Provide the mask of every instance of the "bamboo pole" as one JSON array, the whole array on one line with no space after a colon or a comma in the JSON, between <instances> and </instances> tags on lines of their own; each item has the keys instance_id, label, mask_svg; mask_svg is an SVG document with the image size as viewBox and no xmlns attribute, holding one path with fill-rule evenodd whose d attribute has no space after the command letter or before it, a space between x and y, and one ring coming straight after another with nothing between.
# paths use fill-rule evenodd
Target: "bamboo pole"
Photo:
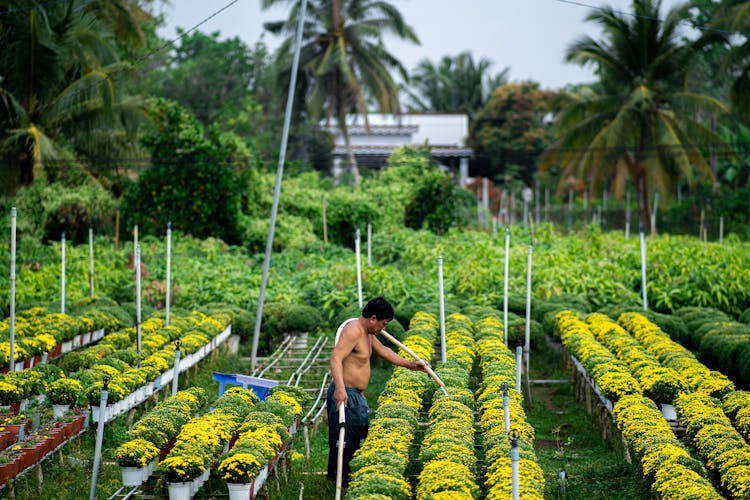
<instances>
[{"instance_id":1,"label":"bamboo pole","mask_svg":"<svg viewBox=\"0 0 750 500\"><path fill-rule=\"evenodd\" d=\"M445 395L449 395L449 394L443 382L426 362L419 357L419 356L389 333L382 329L380 333L384 336L384 337L397 346L423 365L428 374L436 381Z\"/></svg>"}]
</instances>

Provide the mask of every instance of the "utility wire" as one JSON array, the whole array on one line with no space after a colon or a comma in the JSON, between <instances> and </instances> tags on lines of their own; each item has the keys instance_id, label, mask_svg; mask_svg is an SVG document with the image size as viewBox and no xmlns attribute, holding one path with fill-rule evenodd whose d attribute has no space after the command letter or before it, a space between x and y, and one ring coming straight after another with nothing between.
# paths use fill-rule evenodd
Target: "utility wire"
<instances>
[{"instance_id":1,"label":"utility wire","mask_svg":"<svg viewBox=\"0 0 750 500\"><path fill-rule=\"evenodd\" d=\"M556 0L557 2L584 7L603 12L613 12L625 16L649 20L660 23L664 23L666 21L658 17L635 14L635 13L607 7L595 6L581 1L573 0ZM676 24L682 24L694 29L701 31L712 32L727 36L736 35L746 36L746 32L733 31L707 26L694 24L687 20L679 20Z\"/></svg>"}]
</instances>

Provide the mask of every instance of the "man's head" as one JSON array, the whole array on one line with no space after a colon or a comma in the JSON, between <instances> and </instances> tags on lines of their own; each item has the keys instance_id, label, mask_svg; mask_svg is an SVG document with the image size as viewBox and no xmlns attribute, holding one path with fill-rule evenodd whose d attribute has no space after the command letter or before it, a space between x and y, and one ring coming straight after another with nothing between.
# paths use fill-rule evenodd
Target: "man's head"
<instances>
[{"instance_id":1,"label":"man's head","mask_svg":"<svg viewBox=\"0 0 750 500\"><path fill-rule=\"evenodd\" d=\"M370 300L365 306L362 311L362 317L366 319L370 324L367 328L369 334L376 334L383 330L389 321L393 319L394 315L394 310L391 304L383 297L379 296Z\"/></svg>"},{"instance_id":2,"label":"man's head","mask_svg":"<svg viewBox=\"0 0 750 500\"><path fill-rule=\"evenodd\" d=\"M394 316L394 310L391 304L383 297L379 296L370 300L365 306L362 311L362 317L368 318L374 315L379 320L391 320Z\"/></svg>"}]
</instances>

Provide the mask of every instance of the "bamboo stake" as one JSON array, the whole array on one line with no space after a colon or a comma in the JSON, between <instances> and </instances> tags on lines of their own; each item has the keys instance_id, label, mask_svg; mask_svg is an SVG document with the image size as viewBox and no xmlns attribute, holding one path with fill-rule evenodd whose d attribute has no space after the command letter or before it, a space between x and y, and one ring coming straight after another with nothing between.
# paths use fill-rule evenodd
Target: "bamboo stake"
<instances>
[{"instance_id":1,"label":"bamboo stake","mask_svg":"<svg viewBox=\"0 0 750 500\"><path fill-rule=\"evenodd\" d=\"M445 395L449 395L444 383L424 360L423 360L410 349L390 334L384 330L381 330L381 334L387 339L394 344L400 348L412 357L417 361L422 363L425 369L430 376L436 381Z\"/></svg>"}]
</instances>

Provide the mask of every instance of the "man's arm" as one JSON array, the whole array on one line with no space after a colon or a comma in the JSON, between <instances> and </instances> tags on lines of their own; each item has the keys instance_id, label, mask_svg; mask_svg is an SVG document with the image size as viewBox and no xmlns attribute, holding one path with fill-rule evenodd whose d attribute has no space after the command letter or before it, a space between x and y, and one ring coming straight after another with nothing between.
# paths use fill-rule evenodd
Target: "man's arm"
<instances>
[{"instance_id":1,"label":"man's arm","mask_svg":"<svg viewBox=\"0 0 750 500\"><path fill-rule=\"evenodd\" d=\"M423 364L415 360L407 360L389 348L383 345L378 338L373 336L372 348L374 353L385 360L397 366L405 367L414 370L426 371Z\"/></svg>"},{"instance_id":2,"label":"man's arm","mask_svg":"<svg viewBox=\"0 0 750 500\"><path fill-rule=\"evenodd\" d=\"M343 402L345 406L348 398L346 393L343 370L343 360L352 352L356 345L358 336L355 328L351 325L346 325L342 331L338 341L334 347L330 359L330 367L333 381L335 386L334 397L336 404L337 410Z\"/></svg>"}]
</instances>

